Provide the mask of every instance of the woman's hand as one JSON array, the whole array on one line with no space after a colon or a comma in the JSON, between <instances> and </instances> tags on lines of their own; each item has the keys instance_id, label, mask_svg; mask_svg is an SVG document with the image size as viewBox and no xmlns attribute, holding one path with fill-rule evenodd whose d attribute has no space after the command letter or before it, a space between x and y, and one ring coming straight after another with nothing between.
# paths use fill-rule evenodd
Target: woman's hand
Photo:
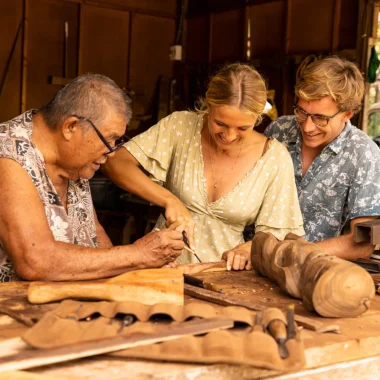
<instances>
[{"instance_id":1,"label":"woman's hand","mask_svg":"<svg viewBox=\"0 0 380 380\"><path fill-rule=\"evenodd\" d=\"M230 250L223 253L222 258L227 261L227 270L244 270L244 269L248 270L252 270L251 255L251 247L252 243L251 241L243 243Z\"/></svg>"},{"instance_id":2,"label":"woman's hand","mask_svg":"<svg viewBox=\"0 0 380 380\"><path fill-rule=\"evenodd\" d=\"M188 210L178 198L172 199L166 203L165 209L166 227L173 230L180 231L185 231L189 241L190 247L195 251L194 232L195 223L193 218Z\"/></svg>"}]
</instances>

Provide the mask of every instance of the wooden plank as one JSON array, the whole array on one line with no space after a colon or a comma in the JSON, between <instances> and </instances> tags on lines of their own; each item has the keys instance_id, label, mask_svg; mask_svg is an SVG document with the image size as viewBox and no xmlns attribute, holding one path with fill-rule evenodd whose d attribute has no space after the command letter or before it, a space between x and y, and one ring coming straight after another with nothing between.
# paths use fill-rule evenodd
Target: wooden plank
<instances>
[{"instance_id":1,"label":"wooden plank","mask_svg":"<svg viewBox=\"0 0 380 380\"><path fill-rule=\"evenodd\" d=\"M176 7L177 5L176 0L159 0L161 1L153 0L81 0L89 5L93 5L105 8L109 8L122 10L135 13L140 13L152 15L154 16L170 18L174 19L176 14Z\"/></svg>"},{"instance_id":2,"label":"wooden plank","mask_svg":"<svg viewBox=\"0 0 380 380\"><path fill-rule=\"evenodd\" d=\"M186 63L194 63L201 64L208 62L209 47L208 49L209 41L208 15L199 15L201 16L193 17L187 19L186 47Z\"/></svg>"},{"instance_id":3,"label":"wooden plank","mask_svg":"<svg viewBox=\"0 0 380 380\"><path fill-rule=\"evenodd\" d=\"M127 84L128 61L129 47L130 13L118 10L97 7L95 6L82 5L81 9L80 26L80 43L79 47L80 53L79 70L79 74L92 73L96 73L108 76L116 82L121 88L126 88Z\"/></svg>"},{"instance_id":4,"label":"wooden plank","mask_svg":"<svg viewBox=\"0 0 380 380\"><path fill-rule=\"evenodd\" d=\"M244 9L237 9L224 12L216 13L212 13L212 29L211 38L210 61L213 63L221 63L237 61L244 59Z\"/></svg>"},{"instance_id":5,"label":"wooden plank","mask_svg":"<svg viewBox=\"0 0 380 380\"><path fill-rule=\"evenodd\" d=\"M266 54L277 54L284 49L284 42L286 38L284 38L285 19L284 14L286 10L284 1L274 1L270 3L257 5L248 6L248 16L250 20L251 30L251 35L250 39L251 45L251 57L259 57ZM268 28L272 31L268 34Z\"/></svg>"},{"instance_id":6,"label":"wooden plank","mask_svg":"<svg viewBox=\"0 0 380 380\"><path fill-rule=\"evenodd\" d=\"M130 67L128 88L135 92L133 103L133 107L141 106L140 114L150 114L155 111L152 107L155 101L157 84L160 76L167 78L171 78L173 74L172 70L173 66L173 62L169 60L168 47L173 43L175 36L175 25L174 20L139 14L133 14L131 21L132 25Z\"/></svg>"},{"instance_id":7,"label":"wooden plank","mask_svg":"<svg viewBox=\"0 0 380 380\"><path fill-rule=\"evenodd\" d=\"M289 39L289 53L294 54L316 52L328 52L331 48L331 38L333 26L333 22L334 2L330 0L291 0L291 25Z\"/></svg>"},{"instance_id":8,"label":"wooden plank","mask_svg":"<svg viewBox=\"0 0 380 380\"><path fill-rule=\"evenodd\" d=\"M334 6L332 35L331 42L331 48L332 52L338 50L339 44L339 34L340 28L341 10L342 4L341 0L334 0Z\"/></svg>"},{"instance_id":9,"label":"wooden plank","mask_svg":"<svg viewBox=\"0 0 380 380\"><path fill-rule=\"evenodd\" d=\"M81 358L103 354L139 346L172 340L185 336L203 334L212 331L234 327L234 321L225 319L209 319L207 320L197 320L189 322L180 323L176 325L168 331L159 332L129 337L123 336L119 336L101 339L96 341L81 342L67 346L45 350L34 350L0 358L0 372L38 367L51 364L60 363Z\"/></svg>"},{"instance_id":10,"label":"wooden plank","mask_svg":"<svg viewBox=\"0 0 380 380\"><path fill-rule=\"evenodd\" d=\"M27 46L25 50L24 64L27 65L27 72L23 74L24 86L23 109L37 108L50 101L62 86L49 84L48 77L55 76L62 77L64 73L64 29L65 21L68 21L69 28L68 45L68 77L73 78L77 75L77 58L78 30L77 28L79 12L79 5L75 3L62 1L60 2L44 0L27 0Z\"/></svg>"}]
</instances>

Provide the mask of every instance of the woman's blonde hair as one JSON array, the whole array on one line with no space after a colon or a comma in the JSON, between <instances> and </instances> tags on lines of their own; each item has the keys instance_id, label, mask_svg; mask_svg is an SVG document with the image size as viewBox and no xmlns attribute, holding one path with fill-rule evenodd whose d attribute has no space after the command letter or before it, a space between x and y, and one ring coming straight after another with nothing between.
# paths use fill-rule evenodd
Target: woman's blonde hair
<instances>
[{"instance_id":1,"label":"woman's blonde hair","mask_svg":"<svg viewBox=\"0 0 380 380\"><path fill-rule=\"evenodd\" d=\"M209 107L234 106L246 113L254 115L257 119L256 124L260 122L262 113L266 104L267 96L267 91L265 82L259 73L252 67L248 65L239 63L234 63L225 66L220 70L211 79L205 97L199 99L196 109L197 113L206 113Z\"/></svg>"},{"instance_id":2,"label":"woman's blonde hair","mask_svg":"<svg viewBox=\"0 0 380 380\"><path fill-rule=\"evenodd\" d=\"M300 71L297 80L295 91L297 97L307 101L319 100L329 95L337 104L340 111L351 111L355 113L360 111L362 104L362 100L364 93L364 80L362 75L357 66L353 63L338 57L333 56L321 59L316 59Z\"/></svg>"}]
</instances>

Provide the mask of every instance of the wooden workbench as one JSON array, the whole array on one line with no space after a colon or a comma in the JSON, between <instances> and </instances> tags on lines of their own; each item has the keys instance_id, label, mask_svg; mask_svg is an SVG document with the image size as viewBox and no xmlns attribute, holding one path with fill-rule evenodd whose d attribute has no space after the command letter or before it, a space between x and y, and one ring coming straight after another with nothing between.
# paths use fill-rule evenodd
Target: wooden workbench
<instances>
[{"instance_id":1,"label":"wooden workbench","mask_svg":"<svg viewBox=\"0 0 380 380\"><path fill-rule=\"evenodd\" d=\"M358 379L366 375L366 378L376 378L380 370L380 296L376 296L370 310L360 317L351 319L326 319L306 311L299 300L295 300L282 293L278 286L267 279L258 276L251 272L220 272L199 274L198 277L216 283L222 287L224 293L258 304L285 309L289 303L296 303L296 314L305 316L325 325L338 325L341 333L320 333L306 329L302 331L306 352L306 368L301 371L286 374L273 371L254 368L248 366L183 364L130 360L102 356L26 371L13 378L22 378L93 379L179 379L264 379L294 379L301 378L314 379L333 378ZM8 302L14 312L20 313L26 318L33 318L34 313L38 314L52 307L51 305L29 307L26 300L27 283L14 283L12 284L0 284L0 302ZM25 346L19 337L26 331L27 327L9 316L0 315L0 336L2 348L0 357L25 350ZM0 374L0 379L11 378L8 374ZM186 302L192 300L187 296Z\"/></svg>"}]
</instances>

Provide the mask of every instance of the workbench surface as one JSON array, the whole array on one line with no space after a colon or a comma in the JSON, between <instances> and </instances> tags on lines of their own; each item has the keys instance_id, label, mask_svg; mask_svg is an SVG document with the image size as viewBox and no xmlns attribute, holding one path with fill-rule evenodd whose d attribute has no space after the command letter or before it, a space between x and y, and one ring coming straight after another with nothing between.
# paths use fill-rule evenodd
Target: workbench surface
<instances>
[{"instance_id":1,"label":"workbench surface","mask_svg":"<svg viewBox=\"0 0 380 380\"><path fill-rule=\"evenodd\" d=\"M304 328L302 332L305 348L306 366L304 370L285 374L277 371L253 368L248 366L185 364L130 360L109 357L105 355L26 371L21 371L16 375L0 374L0 379L39 379L108 379L198 379L295 379L299 378L316 379L368 379L378 378L380 371L380 295L376 296L369 311L357 318L345 319L322 318L305 310L301 302L284 294L277 285L251 271L240 272L219 272L199 274L196 276L219 285L224 293L253 303L285 310L288 304L292 303L296 305L296 314L310 318L318 325L327 327L334 325L340 327L340 333L321 333ZM27 283L0 283L0 302L27 321L35 315L49 309L55 305L32 306L28 304L26 297ZM1 344L0 357L25 350L25 345L20 337L28 327L7 315L0 315L0 334ZM193 301L190 297L186 297L186 302ZM223 307L213 304L214 307Z\"/></svg>"}]
</instances>

